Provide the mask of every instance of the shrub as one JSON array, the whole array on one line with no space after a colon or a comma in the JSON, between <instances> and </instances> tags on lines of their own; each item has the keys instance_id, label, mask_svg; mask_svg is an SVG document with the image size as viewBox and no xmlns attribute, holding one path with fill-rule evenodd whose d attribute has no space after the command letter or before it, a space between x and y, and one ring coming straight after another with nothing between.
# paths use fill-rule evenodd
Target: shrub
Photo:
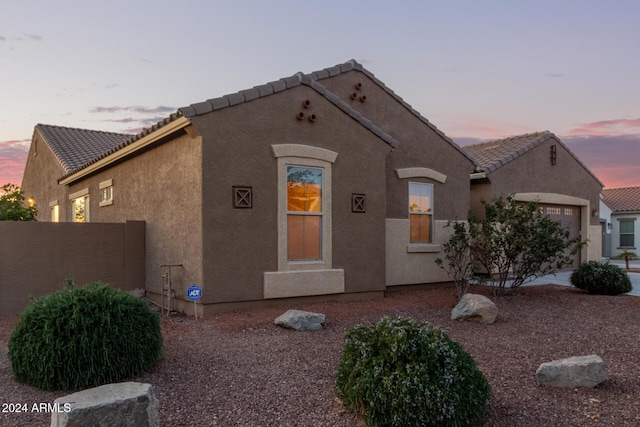
<instances>
[{"instance_id":1,"label":"shrub","mask_svg":"<svg viewBox=\"0 0 640 427\"><path fill-rule=\"evenodd\" d=\"M571 273L570 280L571 284L575 287L591 294L616 295L632 291L632 285L626 272L618 267L607 262L603 263L595 261L589 261L582 264Z\"/></svg>"},{"instance_id":2,"label":"shrub","mask_svg":"<svg viewBox=\"0 0 640 427\"><path fill-rule=\"evenodd\" d=\"M428 323L414 321L410 319L386 317L372 327L358 326L347 330L343 356L337 372L336 384L337 394L349 408L363 415L368 425L383 426L455 426L481 424L484 418L490 394L490 386L470 355L444 332Z\"/></svg>"},{"instance_id":3,"label":"shrub","mask_svg":"<svg viewBox=\"0 0 640 427\"><path fill-rule=\"evenodd\" d=\"M90 387L118 381L143 374L156 365L162 354L162 338L158 314L150 310L145 301L120 290L110 288L105 284L97 282L82 288L75 288L69 281L64 289L33 301L23 312L9 340L9 356L14 376L19 381L46 390L67 390Z\"/></svg>"}]
</instances>

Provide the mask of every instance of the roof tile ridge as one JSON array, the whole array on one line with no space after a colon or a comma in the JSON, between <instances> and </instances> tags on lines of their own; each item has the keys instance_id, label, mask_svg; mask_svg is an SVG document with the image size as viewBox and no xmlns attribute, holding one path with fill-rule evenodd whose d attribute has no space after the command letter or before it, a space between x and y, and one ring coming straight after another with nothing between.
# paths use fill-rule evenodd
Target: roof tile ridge
<instances>
[{"instance_id":1,"label":"roof tile ridge","mask_svg":"<svg viewBox=\"0 0 640 427\"><path fill-rule=\"evenodd\" d=\"M34 127L39 128L52 128L76 131L96 133L123 136L132 136L136 134L125 133L102 130L74 127L48 124L39 123Z\"/></svg>"},{"instance_id":2,"label":"roof tile ridge","mask_svg":"<svg viewBox=\"0 0 640 427\"><path fill-rule=\"evenodd\" d=\"M294 87L299 86L304 76L303 72L299 72L294 75L260 85L254 86L252 88L244 89L228 94L178 108L177 113L185 117L189 118L236 105L246 102L264 97Z\"/></svg>"}]
</instances>

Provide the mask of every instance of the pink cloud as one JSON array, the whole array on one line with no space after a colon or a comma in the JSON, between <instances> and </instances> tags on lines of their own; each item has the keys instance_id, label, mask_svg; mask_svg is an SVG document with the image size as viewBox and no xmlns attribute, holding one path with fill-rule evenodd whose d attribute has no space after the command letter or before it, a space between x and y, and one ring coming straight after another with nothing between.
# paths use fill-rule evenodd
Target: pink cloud
<instances>
[{"instance_id":1,"label":"pink cloud","mask_svg":"<svg viewBox=\"0 0 640 427\"><path fill-rule=\"evenodd\" d=\"M544 129L537 129L533 130L529 128L511 123L497 123L494 121L487 121L477 117L459 118L435 124L450 137L455 140L462 139L493 140L500 139L515 135L528 133ZM448 132L447 129L453 129Z\"/></svg>"},{"instance_id":2,"label":"pink cloud","mask_svg":"<svg viewBox=\"0 0 640 427\"><path fill-rule=\"evenodd\" d=\"M621 134L638 133L640 130L640 118L635 119L623 119L605 120L581 124L577 127L569 131L570 135L596 135L603 136Z\"/></svg>"},{"instance_id":3,"label":"pink cloud","mask_svg":"<svg viewBox=\"0 0 640 427\"><path fill-rule=\"evenodd\" d=\"M29 145L30 140L12 140L8 141L0 141L0 185L3 185L7 183L20 184L21 182L28 153Z\"/></svg>"},{"instance_id":4,"label":"pink cloud","mask_svg":"<svg viewBox=\"0 0 640 427\"><path fill-rule=\"evenodd\" d=\"M591 136L562 136L562 140L567 146L603 183L607 189L626 186L640 186L640 168L637 163L637 159L640 158L640 135L595 135Z\"/></svg>"}]
</instances>

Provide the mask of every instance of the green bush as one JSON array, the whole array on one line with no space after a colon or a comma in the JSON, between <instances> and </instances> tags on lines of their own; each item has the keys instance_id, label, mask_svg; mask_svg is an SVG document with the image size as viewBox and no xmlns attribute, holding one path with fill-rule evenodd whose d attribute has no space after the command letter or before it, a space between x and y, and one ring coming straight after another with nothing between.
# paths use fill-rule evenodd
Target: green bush
<instances>
[{"instance_id":1,"label":"green bush","mask_svg":"<svg viewBox=\"0 0 640 427\"><path fill-rule=\"evenodd\" d=\"M15 378L19 381L46 390L69 390L96 386L140 375L152 369L162 356L162 338L158 314L149 309L145 301L120 290L110 288L105 284L97 282L78 289L70 282L64 289L31 302L21 315L8 343L10 361Z\"/></svg>"},{"instance_id":2,"label":"green bush","mask_svg":"<svg viewBox=\"0 0 640 427\"><path fill-rule=\"evenodd\" d=\"M469 354L443 331L425 322L418 322L410 319L386 317L372 327L358 326L347 330L343 356L337 372L336 384L337 394L349 408L363 415L368 425L409 427L414 426L461 426L481 424L484 419L491 391L488 382Z\"/></svg>"},{"instance_id":3,"label":"green bush","mask_svg":"<svg viewBox=\"0 0 640 427\"><path fill-rule=\"evenodd\" d=\"M607 262L603 263L595 261L589 261L582 264L576 269L572 273L570 277L570 283L575 287L591 294L616 295L632 291L632 285L626 272L618 267Z\"/></svg>"}]
</instances>

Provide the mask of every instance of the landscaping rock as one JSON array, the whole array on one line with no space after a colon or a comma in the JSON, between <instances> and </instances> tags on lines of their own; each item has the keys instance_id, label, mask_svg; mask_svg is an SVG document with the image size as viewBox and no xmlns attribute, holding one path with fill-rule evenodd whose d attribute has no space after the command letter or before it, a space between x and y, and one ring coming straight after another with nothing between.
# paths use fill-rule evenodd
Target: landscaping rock
<instances>
[{"instance_id":1,"label":"landscaping rock","mask_svg":"<svg viewBox=\"0 0 640 427\"><path fill-rule=\"evenodd\" d=\"M579 387L594 387L608 378L608 375L603 361L598 355L589 355L587 356L577 356L553 361L541 364L536 372L536 379L541 383L548 386L572 388Z\"/></svg>"},{"instance_id":2,"label":"landscaping rock","mask_svg":"<svg viewBox=\"0 0 640 427\"><path fill-rule=\"evenodd\" d=\"M322 329L322 326L325 321L325 315L320 313L315 313L292 309L281 315L275 319L274 323L284 327L294 329L299 331L316 330Z\"/></svg>"},{"instance_id":3,"label":"landscaping rock","mask_svg":"<svg viewBox=\"0 0 640 427\"><path fill-rule=\"evenodd\" d=\"M498 310L495 304L488 298L482 295L466 293L459 301L452 311L451 318L453 320L467 320L486 324L490 324L494 322L498 314Z\"/></svg>"},{"instance_id":4,"label":"landscaping rock","mask_svg":"<svg viewBox=\"0 0 640 427\"><path fill-rule=\"evenodd\" d=\"M100 427L111 427L115 426L130 427L157 427L159 423L159 403L150 384L131 382L124 382L105 385L85 390L58 398L54 402L54 407L59 408L57 412L52 412L51 421L51 427L83 427L87 426Z\"/></svg>"}]
</instances>

